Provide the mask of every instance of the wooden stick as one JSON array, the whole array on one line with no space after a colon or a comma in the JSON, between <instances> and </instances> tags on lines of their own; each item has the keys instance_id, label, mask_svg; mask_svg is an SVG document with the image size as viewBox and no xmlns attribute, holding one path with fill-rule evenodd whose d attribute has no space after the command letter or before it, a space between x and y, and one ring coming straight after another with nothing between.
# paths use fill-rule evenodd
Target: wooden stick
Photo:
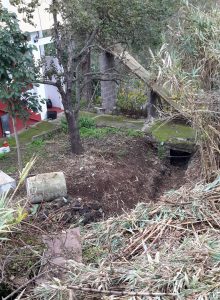
<instances>
[{"instance_id":1,"label":"wooden stick","mask_svg":"<svg viewBox=\"0 0 220 300\"><path fill-rule=\"evenodd\" d=\"M172 222L172 218L170 219L169 219L167 223L162 227L162 229L152 242L148 247L148 251L152 246L158 239L159 238L160 238L164 231L167 226Z\"/></svg>"},{"instance_id":2,"label":"wooden stick","mask_svg":"<svg viewBox=\"0 0 220 300\"><path fill-rule=\"evenodd\" d=\"M129 258L130 257L134 255L137 251L143 247L143 245L142 247L143 243L147 243L145 242L150 239L155 233L159 231L162 226L163 225L158 225L160 226L156 226L156 229L151 231L149 235L147 237L143 236L142 235L140 244L137 245L135 249L132 249L134 250L130 253L128 253Z\"/></svg>"},{"instance_id":3,"label":"wooden stick","mask_svg":"<svg viewBox=\"0 0 220 300\"><path fill-rule=\"evenodd\" d=\"M164 296L177 297L177 294L173 293L164 293L156 292L158 293L142 292L130 292L122 291L106 290L102 290L91 288L85 288L78 286L67 286L67 289L76 290L92 293L104 294L106 295L125 296L132 296L136 297L141 296L161 297Z\"/></svg>"},{"instance_id":4,"label":"wooden stick","mask_svg":"<svg viewBox=\"0 0 220 300\"><path fill-rule=\"evenodd\" d=\"M152 228L154 226L155 229L155 225L152 226L152 227L148 228L145 229L143 233L138 233L138 237L125 249L124 248L123 255L126 255L127 252L131 252L129 251L133 249L132 248L136 247L136 246L139 242L139 241L143 239L143 237L144 237L152 231Z\"/></svg>"},{"instance_id":5,"label":"wooden stick","mask_svg":"<svg viewBox=\"0 0 220 300\"><path fill-rule=\"evenodd\" d=\"M49 272L50 271L47 271L42 273L37 275L24 284L19 287L7 296L4 298L1 299L3 300L8 300L19 292L24 289L31 283L42 276L43 275Z\"/></svg>"}]
</instances>

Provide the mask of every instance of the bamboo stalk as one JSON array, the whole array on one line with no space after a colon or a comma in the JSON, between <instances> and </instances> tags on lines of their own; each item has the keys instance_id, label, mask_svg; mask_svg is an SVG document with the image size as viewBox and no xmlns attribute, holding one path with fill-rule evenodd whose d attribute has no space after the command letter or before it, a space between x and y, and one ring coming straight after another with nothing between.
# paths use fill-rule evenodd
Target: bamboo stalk
<instances>
[{"instance_id":1,"label":"bamboo stalk","mask_svg":"<svg viewBox=\"0 0 220 300\"><path fill-rule=\"evenodd\" d=\"M67 286L67 289L76 290L91 293L103 294L107 295L124 296L131 296L136 297L141 296L162 297L164 296L177 297L177 294L173 293L162 293L158 292L154 293L148 292L134 292L122 291L106 290L102 290L91 288L85 288L78 286Z\"/></svg>"}]
</instances>

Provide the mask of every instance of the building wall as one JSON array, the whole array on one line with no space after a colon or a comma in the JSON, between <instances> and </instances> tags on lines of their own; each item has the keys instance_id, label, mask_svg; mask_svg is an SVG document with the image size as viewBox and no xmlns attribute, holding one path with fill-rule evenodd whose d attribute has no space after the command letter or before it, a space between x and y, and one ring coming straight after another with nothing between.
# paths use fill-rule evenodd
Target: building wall
<instances>
[{"instance_id":1,"label":"building wall","mask_svg":"<svg viewBox=\"0 0 220 300\"><path fill-rule=\"evenodd\" d=\"M37 61L42 59L45 54L44 49L44 45L48 44L52 42L52 37L43 37L43 30L47 30L51 28L53 24L52 16L46 10L49 6L51 0L40 0L41 5L35 9L33 20L34 26L26 23L22 20L24 15L18 13L16 8L12 6L8 0L2 0L3 6L9 10L16 13L18 17L21 30L25 31L30 33L30 44L33 44L37 49L33 51L34 59ZM34 87L33 92L36 92L39 96L40 99L46 99L51 98L53 106L57 107L61 109L63 108L62 104L61 97L56 87L42 84L41 83L38 87ZM40 113L42 119L46 119L47 115L47 108L46 103L42 104L41 103L42 109ZM43 69L41 69L41 73L43 74Z\"/></svg>"},{"instance_id":2,"label":"building wall","mask_svg":"<svg viewBox=\"0 0 220 300\"><path fill-rule=\"evenodd\" d=\"M11 5L9 0L2 0L2 2L3 6L12 12L16 13L20 22L20 27L22 31L32 32L45 30L51 28L53 24L52 16L45 10L50 7L49 6L51 2L51 0L40 0L40 6L36 8L36 9L33 15L33 21L34 25L29 24L24 22L23 19L24 15L22 13L18 13L17 9L13 6ZM30 1L26 1L27 3Z\"/></svg>"},{"instance_id":3,"label":"building wall","mask_svg":"<svg viewBox=\"0 0 220 300\"><path fill-rule=\"evenodd\" d=\"M62 100L61 96L56 87L51 85L45 85L45 90L46 98L50 99L52 102L53 107L57 107L63 109ZM48 68L48 69L53 65L58 71L62 69L61 68L58 62L58 59L53 57L47 56L45 58L46 64L46 68ZM55 78L54 77L51 79L54 83L55 82Z\"/></svg>"}]
</instances>

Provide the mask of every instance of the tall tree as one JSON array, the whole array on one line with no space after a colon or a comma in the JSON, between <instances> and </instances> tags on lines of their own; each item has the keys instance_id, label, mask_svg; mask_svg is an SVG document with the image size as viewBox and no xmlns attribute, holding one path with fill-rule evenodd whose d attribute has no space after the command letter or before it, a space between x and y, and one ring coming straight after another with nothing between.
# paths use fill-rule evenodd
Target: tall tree
<instances>
[{"instance_id":1,"label":"tall tree","mask_svg":"<svg viewBox=\"0 0 220 300\"><path fill-rule=\"evenodd\" d=\"M54 25L53 28L53 36L55 43L58 60L63 69L63 72L55 70L54 74L55 81L51 83L57 87L61 95L69 130L69 135L72 153L80 154L83 150L78 127L78 118L82 73L82 65L86 57L93 47L99 47L106 50L115 44L122 43L128 47L135 49L144 49L143 45L149 46L152 39L156 40L160 39L157 34L154 36L153 28L156 28L157 22L163 18L170 1L158 0L154 0L157 4L156 8L152 1L144 0L125 0L121 1L115 0L95 0L91 1L85 0L80 0L76 1L70 0L52 0L50 7L50 11L53 16ZM17 6L19 4L20 11L26 11L28 18L33 7L38 4L38 0L13 0ZM96 76L103 80L109 80L106 74L97 74L82 74L91 80ZM50 83L49 79L46 75L51 73L46 71L44 80ZM171 0L173 4L181 0ZM115 76L111 73L111 79ZM166 6L162 5L165 1ZM161 7L165 9L162 12Z\"/></svg>"},{"instance_id":2,"label":"tall tree","mask_svg":"<svg viewBox=\"0 0 220 300\"><path fill-rule=\"evenodd\" d=\"M21 32L16 15L8 12L8 11L0 7L0 99L5 105L8 112L12 118L17 149L19 170L21 171L22 167L22 163L18 137L16 129L16 119L17 117L24 120L29 117L29 110L36 112L40 111L41 106L37 95L31 91L33 82L36 81L37 71L33 61L32 54L33 48L27 43L27 35Z\"/></svg>"}]
</instances>

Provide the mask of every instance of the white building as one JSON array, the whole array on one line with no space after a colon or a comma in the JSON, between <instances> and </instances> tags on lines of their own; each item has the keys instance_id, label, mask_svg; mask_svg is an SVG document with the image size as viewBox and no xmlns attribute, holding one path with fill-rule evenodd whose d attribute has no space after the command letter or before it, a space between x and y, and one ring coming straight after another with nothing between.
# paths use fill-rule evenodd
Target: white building
<instances>
[{"instance_id":1,"label":"white building","mask_svg":"<svg viewBox=\"0 0 220 300\"><path fill-rule=\"evenodd\" d=\"M17 12L17 9L11 5L9 0L2 0L2 5L10 11L16 13L20 22L20 26L21 30L25 32L29 32L30 36L30 43L35 45L36 49L33 53L36 60L38 60L45 56L45 45L50 44L51 42L50 31L51 26L52 28L53 22L52 17L46 10L49 6L51 0L40 0L41 5L37 7L34 13L33 17L33 21L34 25L32 25L23 21L23 15ZM40 84L40 86L35 88L35 92L43 99L50 99L52 102L53 108L63 109L62 100L61 102L61 97L56 87L49 85ZM47 108L46 103L42 105L41 120L46 119L47 115ZM49 61L54 58L46 56L46 60ZM59 64L55 58L54 62L57 66Z\"/></svg>"}]
</instances>

